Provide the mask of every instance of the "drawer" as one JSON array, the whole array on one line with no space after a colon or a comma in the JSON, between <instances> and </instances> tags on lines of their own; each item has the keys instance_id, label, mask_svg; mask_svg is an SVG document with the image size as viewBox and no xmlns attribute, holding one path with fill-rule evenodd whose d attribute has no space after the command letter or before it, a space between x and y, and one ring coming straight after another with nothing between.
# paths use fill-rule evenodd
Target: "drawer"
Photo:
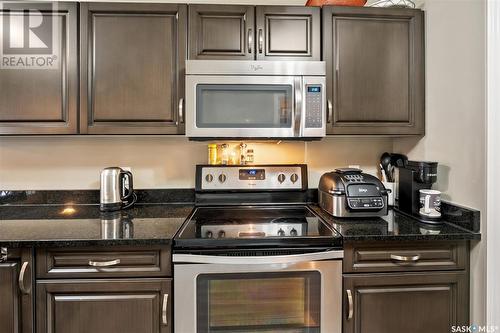
<instances>
[{"instance_id":1,"label":"drawer","mask_svg":"<svg viewBox=\"0 0 500 333\"><path fill-rule=\"evenodd\" d=\"M446 270L462 270L466 268L468 263L468 246L466 242L413 242L411 243L348 243L344 244L343 272L347 273L364 272L384 272L407 271Z\"/></svg>"},{"instance_id":2,"label":"drawer","mask_svg":"<svg viewBox=\"0 0 500 333\"><path fill-rule=\"evenodd\" d=\"M36 256L36 266L37 278L77 278L106 277L166 277L171 276L171 259L170 246L152 247L123 247L101 248L51 248L38 250Z\"/></svg>"}]
</instances>

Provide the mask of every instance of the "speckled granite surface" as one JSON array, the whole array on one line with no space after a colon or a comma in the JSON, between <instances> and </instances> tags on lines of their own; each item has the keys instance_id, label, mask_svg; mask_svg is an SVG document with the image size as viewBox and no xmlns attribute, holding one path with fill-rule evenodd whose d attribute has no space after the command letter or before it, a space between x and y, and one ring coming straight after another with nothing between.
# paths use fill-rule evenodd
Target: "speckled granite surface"
<instances>
[{"instance_id":1,"label":"speckled granite surface","mask_svg":"<svg viewBox=\"0 0 500 333\"><path fill-rule=\"evenodd\" d=\"M417 221L417 220L390 209L388 216L381 218L367 218L347 219L335 218L329 215L316 205L311 205L311 208L341 234L344 242L355 241L415 241L420 240L424 241L433 240L480 240L482 235L445 221L443 224L437 225L424 224Z\"/></svg>"},{"instance_id":2,"label":"speckled granite surface","mask_svg":"<svg viewBox=\"0 0 500 333\"><path fill-rule=\"evenodd\" d=\"M37 246L96 246L170 244L174 236L193 209L193 205L177 204L137 204L134 208L114 213L100 213L98 205L38 205L16 206L0 206L0 245L8 247Z\"/></svg>"}]
</instances>

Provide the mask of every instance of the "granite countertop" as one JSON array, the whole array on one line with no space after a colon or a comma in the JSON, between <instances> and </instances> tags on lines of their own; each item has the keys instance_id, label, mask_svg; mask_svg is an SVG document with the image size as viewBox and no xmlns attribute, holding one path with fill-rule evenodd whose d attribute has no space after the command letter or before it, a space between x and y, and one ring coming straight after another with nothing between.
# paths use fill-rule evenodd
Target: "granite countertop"
<instances>
[{"instance_id":1,"label":"granite countertop","mask_svg":"<svg viewBox=\"0 0 500 333\"><path fill-rule=\"evenodd\" d=\"M0 246L11 247L34 246L90 246L170 244L174 236L193 209L193 205L185 204L136 204L133 208L114 213L101 213L98 205L8 205L0 206Z\"/></svg>"},{"instance_id":2,"label":"granite countertop","mask_svg":"<svg viewBox=\"0 0 500 333\"><path fill-rule=\"evenodd\" d=\"M335 218L324 212L321 208L316 205L312 205L311 208L341 234L344 242L357 241L413 241L446 240L450 241L457 240L481 240L481 234L464 228L458 225L445 220L441 225L435 225L422 223L415 219L391 209L388 215L384 217L348 219L344 218Z\"/></svg>"}]
</instances>

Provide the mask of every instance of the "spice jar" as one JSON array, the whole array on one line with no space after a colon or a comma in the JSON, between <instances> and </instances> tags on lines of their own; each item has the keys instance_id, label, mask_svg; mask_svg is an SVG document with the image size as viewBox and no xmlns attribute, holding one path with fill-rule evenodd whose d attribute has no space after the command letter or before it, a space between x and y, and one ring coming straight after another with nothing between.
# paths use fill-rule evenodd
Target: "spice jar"
<instances>
[{"instance_id":1,"label":"spice jar","mask_svg":"<svg viewBox=\"0 0 500 333\"><path fill-rule=\"evenodd\" d=\"M227 165L229 161L229 153L228 144L222 144L221 147L221 164L223 165Z\"/></svg>"},{"instance_id":2,"label":"spice jar","mask_svg":"<svg viewBox=\"0 0 500 333\"><path fill-rule=\"evenodd\" d=\"M254 162L254 150L252 149L248 149L246 152L246 164L253 164Z\"/></svg>"},{"instance_id":3,"label":"spice jar","mask_svg":"<svg viewBox=\"0 0 500 333\"><path fill-rule=\"evenodd\" d=\"M215 144L208 144L208 164L212 165L216 165L217 163L217 145Z\"/></svg>"}]
</instances>

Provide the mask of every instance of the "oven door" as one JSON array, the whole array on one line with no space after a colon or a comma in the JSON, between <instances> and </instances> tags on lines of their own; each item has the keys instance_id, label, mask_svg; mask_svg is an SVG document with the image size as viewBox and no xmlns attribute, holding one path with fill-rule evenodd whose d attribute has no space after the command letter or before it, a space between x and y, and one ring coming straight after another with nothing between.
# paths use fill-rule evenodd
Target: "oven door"
<instances>
[{"instance_id":1,"label":"oven door","mask_svg":"<svg viewBox=\"0 0 500 333\"><path fill-rule=\"evenodd\" d=\"M302 100L302 76L246 76L212 75L186 75L186 136L191 137L207 138L212 137L267 137L283 138L300 136Z\"/></svg>"},{"instance_id":2,"label":"oven door","mask_svg":"<svg viewBox=\"0 0 500 333\"><path fill-rule=\"evenodd\" d=\"M185 255L174 254L175 322L175 333L247 332L302 333L341 333L342 312L342 261L343 251L330 251L317 253L282 256L258 257L236 257Z\"/></svg>"}]
</instances>

